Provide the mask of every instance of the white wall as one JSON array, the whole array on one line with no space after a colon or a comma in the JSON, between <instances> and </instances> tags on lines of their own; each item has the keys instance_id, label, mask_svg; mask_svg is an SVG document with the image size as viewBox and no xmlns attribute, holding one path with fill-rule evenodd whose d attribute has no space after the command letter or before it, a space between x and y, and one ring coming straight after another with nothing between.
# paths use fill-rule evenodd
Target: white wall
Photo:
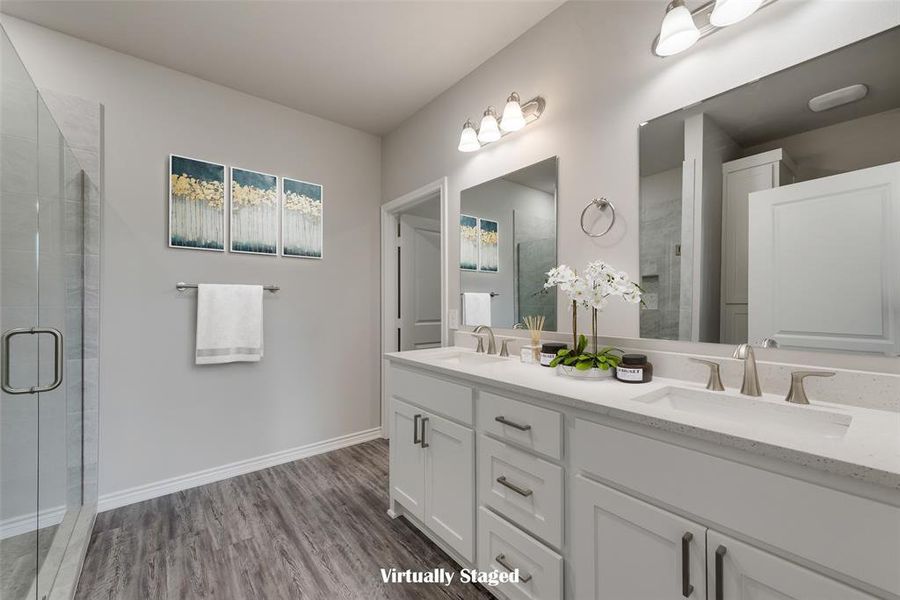
<instances>
[{"instance_id":1,"label":"white wall","mask_svg":"<svg viewBox=\"0 0 900 600\"><path fill-rule=\"evenodd\" d=\"M499 269L496 273L463 271L456 266L459 278L461 292L496 292L501 294L491 300L491 324L495 327L511 328L517 322L515 308L515 239L513 212L526 213L542 219L555 220L555 200L551 194L502 179L487 183L465 191L461 199L461 210L463 214L498 221L499 245ZM461 298L457 295L458 301L453 306L459 307L462 315Z\"/></svg>"},{"instance_id":2,"label":"white wall","mask_svg":"<svg viewBox=\"0 0 900 600\"><path fill-rule=\"evenodd\" d=\"M101 495L372 428L379 425L378 290L380 143L378 138L5 16L2 22L38 85L101 102L104 106L105 204L102 216L101 375ZM325 259L321 261L167 249L167 154L176 153L321 183L325 190ZM193 363L196 293L177 294L173 286L177 280L210 282L277 283L282 291L265 297L265 358L259 363L196 367Z\"/></svg>"},{"instance_id":3,"label":"white wall","mask_svg":"<svg viewBox=\"0 0 900 600\"><path fill-rule=\"evenodd\" d=\"M598 256L636 276L638 268L638 124L899 24L900 2L889 1L780 0L745 22L710 36L682 55L666 59L655 58L649 51L664 11L664 2L569 2L436 99L385 138L383 146L383 200L391 199L445 175L448 179L451 215L459 208L459 191L556 154L559 158L559 262L580 266ZM477 117L488 104L499 105L513 89L526 99L539 93L547 98L547 111L538 122L498 143L468 155L455 150L464 116ZM577 220L584 206L596 196L606 196L616 204L619 218L613 231L603 238L591 239L582 234ZM638 308L613 302L601 317L601 332L612 335L638 336ZM450 264L457 264L457 246L451 243ZM447 299L451 301L459 291L451 284Z\"/></svg>"}]
</instances>

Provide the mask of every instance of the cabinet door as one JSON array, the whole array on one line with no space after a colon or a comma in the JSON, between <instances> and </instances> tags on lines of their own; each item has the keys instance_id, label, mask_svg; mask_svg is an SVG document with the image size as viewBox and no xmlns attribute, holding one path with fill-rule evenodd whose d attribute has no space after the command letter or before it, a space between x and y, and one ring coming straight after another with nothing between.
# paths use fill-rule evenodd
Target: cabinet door
<instances>
[{"instance_id":1,"label":"cabinet door","mask_svg":"<svg viewBox=\"0 0 900 600\"><path fill-rule=\"evenodd\" d=\"M426 450L425 481L425 496L426 500L425 525L467 560L474 560L474 520L475 516L474 463L474 431L429 413L424 428Z\"/></svg>"},{"instance_id":2,"label":"cabinet door","mask_svg":"<svg viewBox=\"0 0 900 600\"><path fill-rule=\"evenodd\" d=\"M711 600L872 600L876 598L832 579L711 530L707 533L707 574Z\"/></svg>"},{"instance_id":3,"label":"cabinet door","mask_svg":"<svg viewBox=\"0 0 900 600\"><path fill-rule=\"evenodd\" d=\"M390 481L392 498L399 503L411 514L421 520L424 518L425 495L424 491L425 475L425 450L418 441L421 428L421 419L426 415L421 409L392 398L392 436L390 442Z\"/></svg>"},{"instance_id":4,"label":"cabinet door","mask_svg":"<svg viewBox=\"0 0 900 600\"><path fill-rule=\"evenodd\" d=\"M578 475L575 479L573 501L573 555L575 579L575 598L582 600L616 599L623 600L659 600L687 598L706 600L706 582L704 568L706 549L706 528Z\"/></svg>"}]
</instances>

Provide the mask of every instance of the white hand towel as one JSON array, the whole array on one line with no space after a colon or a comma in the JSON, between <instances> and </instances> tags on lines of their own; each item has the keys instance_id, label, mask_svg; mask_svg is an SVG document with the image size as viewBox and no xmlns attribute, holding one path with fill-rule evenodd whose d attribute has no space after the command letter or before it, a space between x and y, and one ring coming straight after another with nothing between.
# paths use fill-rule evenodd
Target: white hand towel
<instances>
[{"instance_id":1,"label":"white hand towel","mask_svg":"<svg viewBox=\"0 0 900 600\"><path fill-rule=\"evenodd\" d=\"M259 362L263 355L263 286L243 285L217 285L199 284L198 289L196 347L196 364L210 364L234 362Z\"/></svg>"},{"instance_id":2,"label":"white hand towel","mask_svg":"<svg viewBox=\"0 0 900 600\"><path fill-rule=\"evenodd\" d=\"M463 294L464 323L466 326L491 325L491 297L489 293L470 293L468 292Z\"/></svg>"}]
</instances>

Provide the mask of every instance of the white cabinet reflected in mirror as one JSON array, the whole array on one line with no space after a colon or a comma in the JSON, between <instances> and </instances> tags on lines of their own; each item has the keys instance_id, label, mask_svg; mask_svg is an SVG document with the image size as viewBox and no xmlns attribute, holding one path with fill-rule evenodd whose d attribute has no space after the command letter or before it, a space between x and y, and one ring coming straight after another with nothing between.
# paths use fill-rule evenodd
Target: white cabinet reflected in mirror
<instances>
[{"instance_id":1,"label":"white cabinet reflected in mirror","mask_svg":"<svg viewBox=\"0 0 900 600\"><path fill-rule=\"evenodd\" d=\"M467 326L488 325L495 328L511 328L528 316L545 316L544 331L557 330L556 295L543 290L547 272L557 264L557 158L553 157L498 178L462 191L459 234L460 252L459 279L461 324Z\"/></svg>"},{"instance_id":2,"label":"white cabinet reflected in mirror","mask_svg":"<svg viewBox=\"0 0 900 600\"><path fill-rule=\"evenodd\" d=\"M645 292L640 321L640 337L701 342L775 344L781 348L890 354L900 354L900 83L895 62L900 53L900 27L880 34L643 124L640 129L640 279Z\"/></svg>"}]
</instances>

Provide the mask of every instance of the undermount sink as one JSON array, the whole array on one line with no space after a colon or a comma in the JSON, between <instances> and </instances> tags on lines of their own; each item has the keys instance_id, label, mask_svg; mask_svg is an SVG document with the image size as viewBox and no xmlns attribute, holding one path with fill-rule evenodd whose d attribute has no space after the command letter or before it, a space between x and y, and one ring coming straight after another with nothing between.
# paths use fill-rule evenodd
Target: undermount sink
<instances>
[{"instance_id":1,"label":"undermount sink","mask_svg":"<svg viewBox=\"0 0 900 600\"><path fill-rule=\"evenodd\" d=\"M828 438L837 438L844 435L852 422L852 415L829 410L813 405L800 405L732 394L674 387L665 387L633 400L671 411L708 417L742 427L755 429L788 431L817 435Z\"/></svg>"},{"instance_id":2,"label":"undermount sink","mask_svg":"<svg viewBox=\"0 0 900 600\"><path fill-rule=\"evenodd\" d=\"M477 365L488 364L507 361L509 358L467 351L457 351L444 354L437 357L438 361L450 364L465 365Z\"/></svg>"}]
</instances>

